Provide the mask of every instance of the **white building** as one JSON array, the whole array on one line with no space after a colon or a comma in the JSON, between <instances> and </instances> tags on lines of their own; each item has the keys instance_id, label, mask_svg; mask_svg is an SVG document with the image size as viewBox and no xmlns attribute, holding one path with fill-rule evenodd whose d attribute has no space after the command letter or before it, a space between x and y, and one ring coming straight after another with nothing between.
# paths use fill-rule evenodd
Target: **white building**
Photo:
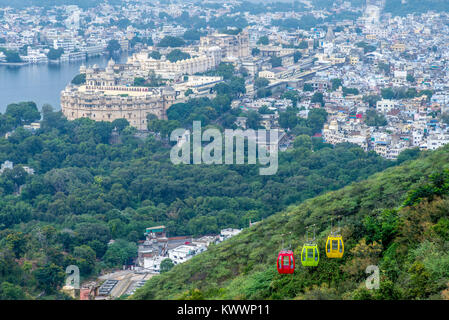
<instances>
[{"instance_id":1,"label":"white building","mask_svg":"<svg viewBox=\"0 0 449 320\"><path fill-rule=\"evenodd\" d=\"M178 264L185 262L192 258L197 252L196 253L196 248L195 246L187 245L182 245L168 251L168 257L172 260L175 265ZM206 249L206 247L203 248Z\"/></svg>"},{"instance_id":2,"label":"white building","mask_svg":"<svg viewBox=\"0 0 449 320\"><path fill-rule=\"evenodd\" d=\"M242 229L238 229L229 228L221 230L219 238L220 242L221 242L230 238L238 234L242 231Z\"/></svg>"},{"instance_id":3,"label":"white building","mask_svg":"<svg viewBox=\"0 0 449 320\"><path fill-rule=\"evenodd\" d=\"M377 101L376 108L379 112L384 113L386 113L390 111L395 108L397 104L396 101L385 99L381 99L383 100Z\"/></svg>"},{"instance_id":4,"label":"white building","mask_svg":"<svg viewBox=\"0 0 449 320\"><path fill-rule=\"evenodd\" d=\"M152 272L159 273L160 271L160 265L163 260L167 259L167 257L165 257L157 255L157 256L148 257L144 257L143 260L143 265L144 269L148 270Z\"/></svg>"}]
</instances>

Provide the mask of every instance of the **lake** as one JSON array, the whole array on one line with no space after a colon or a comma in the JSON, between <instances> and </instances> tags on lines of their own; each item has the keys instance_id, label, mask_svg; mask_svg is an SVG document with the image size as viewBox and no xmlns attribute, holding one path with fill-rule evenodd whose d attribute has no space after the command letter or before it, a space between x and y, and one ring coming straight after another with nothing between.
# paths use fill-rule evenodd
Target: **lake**
<instances>
[{"instance_id":1,"label":"lake","mask_svg":"<svg viewBox=\"0 0 449 320\"><path fill-rule=\"evenodd\" d=\"M49 65L45 64L18 66L8 66L0 65L0 112L4 113L8 104L16 102L27 101L35 101L40 110L41 106L47 103L52 105L56 111L60 109L60 93L79 71L79 68L82 64L89 65L97 64L103 68L107 65L109 58L104 56L100 57L91 58L87 61L82 61L67 63L63 63L59 65ZM117 58L117 63L125 63L128 56L124 55Z\"/></svg>"}]
</instances>

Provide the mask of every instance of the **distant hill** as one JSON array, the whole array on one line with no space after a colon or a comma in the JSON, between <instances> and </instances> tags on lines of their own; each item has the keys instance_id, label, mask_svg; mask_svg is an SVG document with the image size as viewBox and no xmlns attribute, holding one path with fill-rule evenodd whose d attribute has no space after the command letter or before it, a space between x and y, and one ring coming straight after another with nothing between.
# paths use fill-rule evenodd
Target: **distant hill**
<instances>
[{"instance_id":1,"label":"distant hill","mask_svg":"<svg viewBox=\"0 0 449 320\"><path fill-rule=\"evenodd\" d=\"M408 14L415 13L423 13L429 11L441 12L444 11L449 11L449 2L446 0L408 0L404 3L400 0L387 0L385 4L384 12L391 13L394 15L404 16Z\"/></svg>"},{"instance_id":2,"label":"distant hill","mask_svg":"<svg viewBox=\"0 0 449 320\"><path fill-rule=\"evenodd\" d=\"M449 252L448 248L449 232L449 145L443 148L374 175L368 179L314 198L276 214L227 241L210 247L208 251L183 264L176 266L170 271L153 278L131 298L140 299L235 299L440 299L449 296ZM299 253L304 240L305 225L318 224L318 242L321 254L319 267L306 269L299 264ZM342 215L342 231L345 241L345 256L340 260L326 258L324 252L325 240L329 231L330 217ZM278 275L275 266L278 252L281 248L282 234L292 233L292 243L297 263L294 275ZM381 276L380 289L370 291L365 288L365 267L372 264L379 266Z\"/></svg>"}]
</instances>

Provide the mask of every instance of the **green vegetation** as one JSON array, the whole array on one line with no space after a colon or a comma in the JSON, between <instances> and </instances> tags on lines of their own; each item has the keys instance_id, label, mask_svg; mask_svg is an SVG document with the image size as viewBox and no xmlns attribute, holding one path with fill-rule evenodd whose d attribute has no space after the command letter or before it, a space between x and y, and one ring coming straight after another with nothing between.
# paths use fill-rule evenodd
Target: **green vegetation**
<instances>
[{"instance_id":1,"label":"green vegetation","mask_svg":"<svg viewBox=\"0 0 449 320\"><path fill-rule=\"evenodd\" d=\"M343 96L352 95L357 95L359 94L359 90L356 88L351 88L345 87L343 86L342 88Z\"/></svg>"},{"instance_id":2,"label":"green vegetation","mask_svg":"<svg viewBox=\"0 0 449 320\"><path fill-rule=\"evenodd\" d=\"M143 45L151 46L154 44L152 38L150 37L144 37L135 36L131 39L130 43L130 46L134 48L138 43L142 44Z\"/></svg>"},{"instance_id":3,"label":"green vegetation","mask_svg":"<svg viewBox=\"0 0 449 320\"><path fill-rule=\"evenodd\" d=\"M384 115L377 112L376 111L376 110L371 109L366 111L365 120L366 125L371 126L379 127L380 126L384 126L388 123Z\"/></svg>"},{"instance_id":4,"label":"green vegetation","mask_svg":"<svg viewBox=\"0 0 449 320\"><path fill-rule=\"evenodd\" d=\"M415 88L411 87L412 88L385 88L381 90L381 94L383 99L411 99L416 97L420 97L424 95L426 96L429 101L433 94L433 91L429 90L423 90L418 92Z\"/></svg>"},{"instance_id":5,"label":"green vegetation","mask_svg":"<svg viewBox=\"0 0 449 320\"><path fill-rule=\"evenodd\" d=\"M183 37L185 40L190 41L200 40L201 36L202 36L205 34L201 32L196 30L188 30L184 33Z\"/></svg>"},{"instance_id":6,"label":"green vegetation","mask_svg":"<svg viewBox=\"0 0 449 320\"><path fill-rule=\"evenodd\" d=\"M181 38L170 36L165 36L164 38L160 40L160 42L156 45L159 47L181 47L185 45L185 41Z\"/></svg>"},{"instance_id":7,"label":"green vegetation","mask_svg":"<svg viewBox=\"0 0 449 320\"><path fill-rule=\"evenodd\" d=\"M64 52L65 51L61 48L56 49L52 48L50 48L49 52L47 54L48 59L51 60L59 60L61 56Z\"/></svg>"},{"instance_id":8,"label":"green vegetation","mask_svg":"<svg viewBox=\"0 0 449 320\"><path fill-rule=\"evenodd\" d=\"M251 54L253 55L251 56L256 56L260 54L260 49L256 48L252 48Z\"/></svg>"},{"instance_id":9,"label":"green vegetation","mask_svg":"<svg viewBox=\"0 0 449 320\"><path fill-rule=\"evenodd\" d=\"M176 50L173 50L165 56L171 62L176 62L176 61L189 59L191 58L190 54L189 54L178 49L174 49Z\"/></svg>"},{"instance_id":10,"label":"green vegetation","mask_svg":"<svg viewBox=\"0 0 449 320\"><path fill-rule=\"evenodd\" d=\"M150 57L156 60L160 60L161 59L161 55L159 51L151 51L148 55L148 57Z\"/></svg>"},{"instance_id":11,"label":"green vegetation","mask_svg":"<svg viewBox=\"0 0 449 320\"><path fill-rule=\"evenodd\" d=\"M259 38L257 42L257 44L267 45L269 44L269 40L267 36L263 36Z\"/></svg>"},{"instance_id":12,"label":"green vegetation","mask_svg":"<svg viewBox=\"0 0 449 320\"><path fill-rule=\"evenodd\" d=\"M291 100L294 108L298 107L297 106L297 103L301 100L301 96L300 98L298 91L292 90L288 90L290 91L285 91L285 92L281 94L280 98L283 99L287 99Z\"/></svg>"},{"instance_id":13,"label":"green vegetation","mask_svg":"<svg viewBox=\"0 0 449 320\"><path fill-rule=\"evenodd\" d=\"M22 59L20 57L19 52L5 49L5 48L0 47L0 52L2 52L5 54L6 58L6 62L11 63L18 63L22 62Z\"/></svg>"},{"instance_id":14,"label":"green vegetation","mask_svg":"<svg viewBox=\"0 0 449 320\"><path fill-rule=\"evenodd\" d=\"M142 87L159 87L165 85L165 83L158 74L157 76L154 71L151 71L147 79L141 77L137 77L134 79L133 86Z\"/></svg>"},{"instance_id":15,"label":"green vegetation","mask_svg":"<svg viewBox=\"0 0 449 320\"><path fill-rule=\"evenodd\" d=\"M7 169L0 177L0 294L10 298L26 296L33 299L43 292L45 298L65 298L58 290L62 285L65 267L74 264L80 266L82 279L98 274L101 269L118 268L135 256L136 241L143 238L145 227L164 224L170 235L199 235L219 232L223 227L246 227L249 220L258 221L291 205L329 190L334 190L394 164L372 153L364 153L359 147L348 144L311 150L303 144L292 150L280 154L278 174L273 176L258 176L258 165L196 165L173 165L169 158L170 145L151 136L143 140L134 136L135 131L124 118L111 122L96 122L85 118L72 121L65 120L60 112L53 112L50 106L43 106L41 128L33 134L20 126L40 119L34 102L9 105L6 112L1 118L3 132L15 130L8 139L0 138L0 162L7 160L14 162L14 170ZM222 108L216 113L227 115L210 121L233 121L229 97L220 94L215 100L194 99L187 104L174 105L168 111L169 121L150 119L150 125L162 125L167 133L185 123L202 119L213 106ZM258 127L258 112L246 113L249 127ZM232 89L241 80L231 79L226 85ZM22 166L33 167L35 175L26 174ZM111 144L114 128L119 137Z\"/></svg>"},{"instance_id":16,"label":"green vegetation","mask_svg":"<svg viewBox=\"0 0 449 320\"><path fill-rule=\"evenodd\" d=\"M83 74L79 74L74 77L71 82L72 84L77 85L81 85L86 83L86 75L84 72Z\"/></svg>"},{"instance_id":17,"label":"green vegetation","mask_svg":"<svg viewBox=\"0 0 449 320\"><path fill-rule=\"evenodd\" d=\"M375 51L377 49L376 47L365 42L360 42L355 45L358 47L363 48L365 54L371 52Z\"/></svg>"},{"instance_id":18,"label":"green vegetation","mask_svg":"<svg viewBox=\"0 0 449 320\"><path fill-rule=\"evenodd\" d=\"M272 56L270 59L270 62L273 68L279 67L282 66L282 60L281 58L276 56Z\"/></svg>"},{"instance_id":19,"label":"green vegetation","mask_svg":"<svg viewBox=\"0 0 449 320\"><path fill-rule=\"evenodd\" d=\"M121 50L121 47L119 41L114 39L115 40L109 40L108 43L106 50L108 51L109 55L112 55L116 53Z\"/></svg>"},{"instance_id":20,"label":"green vegetation","mask_svg":"<svg viewBox=\"0 0 449 320\"><path fill-rule=\"evenodd\" d=\"M299 29L308 30L311 28L315 27L323 22L323 19L319 18L318 19L313 16L313 15L308 14L303 16L299 19L291 18L282 19L278 20L273 20L272 23L273 26L277 26L283 29L290 30L295 29Z\"/></svg>"},{"instance_id":21,"label":"green vegetation","mask_svg":"<svg viewBox=\"0 0 449 320\"><path fill-rule=\"evenodd\" d=\"M434 152L425 153L417 160L404 162L401 166L388 169L371 177L367 180L355 183L340 190L328 193L306 201L297 206L291 206L221 244L210 247L209 250L164 274L153 278L131 298L138 299L165 299L186 297L212 299L439 299L448 293L449 257L446 245L449 234L449 215L447 209L449 202L449 145ZM291 232L292 244L296 258L304 241L305 226L317 224L318 244L323 253L326 237L329 233L330 217L342 216L342 234L345 240L345 254L342 260L322 258L317 269L303 268L298 263L294 275L278 275L275 266L278 251L281 249L282 235ZM365 268L372 263L380 267L380 290L365 290Z\"/></svg>"}]
</instances>

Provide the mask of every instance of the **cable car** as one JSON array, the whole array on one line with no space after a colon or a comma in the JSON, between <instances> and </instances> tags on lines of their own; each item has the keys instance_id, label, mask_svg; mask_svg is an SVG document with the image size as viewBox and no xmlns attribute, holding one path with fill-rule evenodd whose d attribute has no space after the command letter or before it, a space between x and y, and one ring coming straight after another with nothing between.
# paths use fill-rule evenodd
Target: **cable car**
<instances>
[{"instance_id":1,"label":"cable car","mask_svg":"<svg viewBox=\"0 0 449 320\"><path fill-rule=\"evenodd\" d=\"M317 245L315 242L315 229L312 241L308 241L308 230L306 230L306 236L307 240L302 249L301 256L301 262L303 266L309 267L313 267L318 266L319 262L319 250Z\"/></svg>"},{"instance_id":2,"label":"cable car","mask_svg":"<svg viewBox=\"0 0 449 320\"><path fill-rule=\"evenodd\" d=\"M329 258L341 258L343 257L344 249L344 244L342 236L339 234L332 234L328 236L326 243L326 256Z\"/></svg>"},{"instance_id":3,"label":"cable car","mask_svg":"<svg viewBox=\"0 0 449 320\"><path fill-rule=\"evenodd\" d=\"M319 262L319 250L317 245L312 243L305 243L303 247L301 254L301 262L303 266L309 267L313 267L318 266Z\"/></svg>"},{"instance_id":4,"label":"cable car","mask_svg":"<svg viewBox=\"0 0 449 320\"><path fill-rule=\"evenodd\" d=\"M326 256L329 258L342 258L344 253L344 242L341 234L340 233L340 227L338 227L336 231L333 231L332 220L331 221L331 230L330 234L327 239L326 244Z\"/></svg>"},{"instance_id":5,"label":"cable car","mask_svg":"<svg viewBox=\"0 0 449 320\"><path fill-rule=\"evenodd\" d=\"M279 252L279 253L277 261L277 269L279 274L293 274L295 269L295 261L293 251L289 250L283 250Z\"/></svg>"}]
</instances>

